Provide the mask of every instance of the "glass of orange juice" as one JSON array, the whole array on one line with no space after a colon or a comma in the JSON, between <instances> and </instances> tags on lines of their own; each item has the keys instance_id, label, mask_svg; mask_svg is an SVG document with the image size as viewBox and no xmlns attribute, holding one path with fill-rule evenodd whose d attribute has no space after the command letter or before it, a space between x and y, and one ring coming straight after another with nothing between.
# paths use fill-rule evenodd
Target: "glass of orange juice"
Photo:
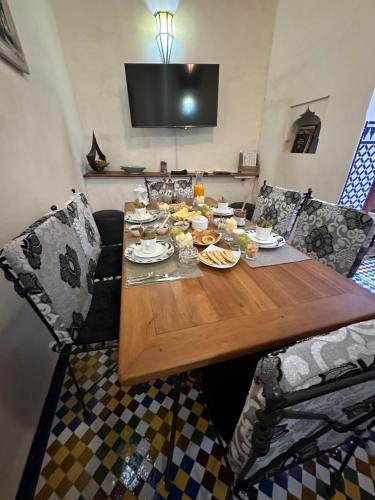
<instances>
[{"instance_id":1,"label":"glass of orange juice","mask_svg":"<svg viewBox=\"0 0 375 500\"><path fill-rule=\"evenodd\" d=\"M194 188L194 197L200 196L204 196L204 187L203 180L204 172L202 171L196 171L196 176Z\"/></svg>"}]
</instances>

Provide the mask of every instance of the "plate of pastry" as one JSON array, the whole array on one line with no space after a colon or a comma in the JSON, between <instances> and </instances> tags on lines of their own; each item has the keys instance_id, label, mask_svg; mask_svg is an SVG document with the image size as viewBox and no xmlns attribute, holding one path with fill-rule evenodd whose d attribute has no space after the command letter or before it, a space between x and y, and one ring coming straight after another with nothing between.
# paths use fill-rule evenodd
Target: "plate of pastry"
<instances>
[{"instance_id":1,"label":"plate of pastry","mask_svg":"<svg viewBox=\"0 0 375 500\"><path fill-rule=\"evenodd\" d=\"M219 232L212 229L208 229L204 230L200 229L197 229L192 231L193 240L194 244L198 245L199 246L204 246L213 245L217 243L221 239L221 235Z\"/></svg>"},{"instance_id":2,"label":"plate of pastry","mask_svg":"<svg viewBox=\"0 0 375 500\"><path fill-rule=\"evenodd\" d=\"M199 253L199 261L207 266L219 269L227 269L235 266L238 262L240 258L240 252L221 248L214 245L209 245L205 250Z\"/></svg>"},{"instance_id":3,"label":"plate of pastry","mask_svg":"<svg viewBox=\"0 0 375 500\"><path fill-rule=\"evenodd\" d=\"M185 207L173 213L172 216L175 221L186 221L191 222L193 218L197 216L197 215L201 215L201 211L189 211L189 208Z\"/></svg>"}]
</instances>

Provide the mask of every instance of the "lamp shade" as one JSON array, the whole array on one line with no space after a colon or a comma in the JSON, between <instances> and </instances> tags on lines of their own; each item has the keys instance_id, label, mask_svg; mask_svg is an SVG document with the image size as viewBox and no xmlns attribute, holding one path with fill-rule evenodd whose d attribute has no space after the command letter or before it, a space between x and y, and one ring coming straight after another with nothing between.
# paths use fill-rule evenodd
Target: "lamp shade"
<instances>
[{"instance_id":1,"label":"lamp shade","mask_svg":"<svg viewBox=\"0 0 375 500\"><path fill-rule=\"evenodd\" d=\"M168 64L170 60L171 51L174 39L173 32L173 15L171 12L164 10L158 11L154 14L156 22L156 39L163 63Z\"/></svg>"}]
</instances>

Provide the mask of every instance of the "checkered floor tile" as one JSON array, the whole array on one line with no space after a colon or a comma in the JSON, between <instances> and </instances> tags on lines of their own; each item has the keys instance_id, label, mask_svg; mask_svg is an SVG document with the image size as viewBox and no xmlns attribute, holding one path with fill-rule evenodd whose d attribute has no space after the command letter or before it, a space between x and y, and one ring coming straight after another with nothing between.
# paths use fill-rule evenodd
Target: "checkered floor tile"
<instances>
[{"instance_id":1,"label":"checkered floor tile","mask_svg":"<svg viewBox=\"0 0 375 500\"><path fill-rule=\"evenodd\" d=\"M101 379L98 385L91 388L85 399L91 412L90 422L82 421L80 407L75 397L71 379L66 376L49 439L37 487L36 499L80 499L84 500L125 499L157 500L162 499L224 499L230 482L230 473L225 464L215 430L209 419L197 381L193 376L188 379L183 389L177 427L177 444L173 455L172 474L173 481L168 495L162 476L166 466L167 445L171 420L172 388L173 378L158 380L138 388L123 388L118 384L116 374ZM309 462L271 480L265 480L254 487L242 498L275 499L327 499L326 487L330 482L330 471L326 463L337 467L345 455L345 448L319 459ZM355 457L351 459L334 499L374 499L375 458L369 457L364 449L358 448ZM116 357L116 351L104 354L97 351L74 358L74 368L81 383L87 390L94 380L103 375Z\"/></svg>"},{"instance_id":2,"label":"checkered floor tile","mask_svg":"<svg viewBox=\"0 0 375 500\"><path fill-rule=\"evenodd\" d=\"M375 293L375 258L372 258L363 263L359 268L353 279L355 282L374 293Z\"/></svg>"},{"instance_id":3,"label":"checkered floor tile","mask_svg":"<svg viewBox=\"0 0 375 500\"><path fill-rule=\"evenodd\" d=\"M173 377L154 381L141 387L124 388L120 386L115 373L107 375L108 370L116 359L117 351L97 352L78 356L73 359L74 369L81 385L87 390L86 401L91 413L90 421L84 423L80 406L77 402L71 377L66 375L44 458L35 496L36 500L55 499L103 500L108 499L123 500L134 499L149 500L172 499L224 500L231 477L223 459L223 451L218 442L216 433L207 413L197 380L192 375L185 383L181 397L175 448L172 467L172 484L168 495L162 474L165 469L171 414ZM326 491L332 472L327 464L337 468L345 456L345 447L277 476L272 480L263 480L241 498L287 500L304 499L309 500L329 498ZM375 457L369 457L364 449L359 447L351 460L337 489L335 500L353 499L364 500L375 499ZM361 265L353 280L375 293L375 258ZM92 387L93 382L99 379L99 383Z\"/></svg>"}]
</instances>

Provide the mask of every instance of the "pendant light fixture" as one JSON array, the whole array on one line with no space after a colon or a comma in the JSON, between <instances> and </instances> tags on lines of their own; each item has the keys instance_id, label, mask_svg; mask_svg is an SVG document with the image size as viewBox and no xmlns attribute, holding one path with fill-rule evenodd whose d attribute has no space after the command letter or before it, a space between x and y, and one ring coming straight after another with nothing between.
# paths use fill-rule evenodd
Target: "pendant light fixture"
<instances>
[{"instance_id":1,"label":"pendant light fixture","mask_svg":"<svg viewBox=\"0 0 375 500\"><path fill-rule=\"evenodd\" d=\"M174 39L173 32L173 14L169 11L165 10L161 10L154 13L154 15L156 22L156 39L161 57L164 64L168 64L170 60L171 52Z\"/></svg>"}]
</instances>

